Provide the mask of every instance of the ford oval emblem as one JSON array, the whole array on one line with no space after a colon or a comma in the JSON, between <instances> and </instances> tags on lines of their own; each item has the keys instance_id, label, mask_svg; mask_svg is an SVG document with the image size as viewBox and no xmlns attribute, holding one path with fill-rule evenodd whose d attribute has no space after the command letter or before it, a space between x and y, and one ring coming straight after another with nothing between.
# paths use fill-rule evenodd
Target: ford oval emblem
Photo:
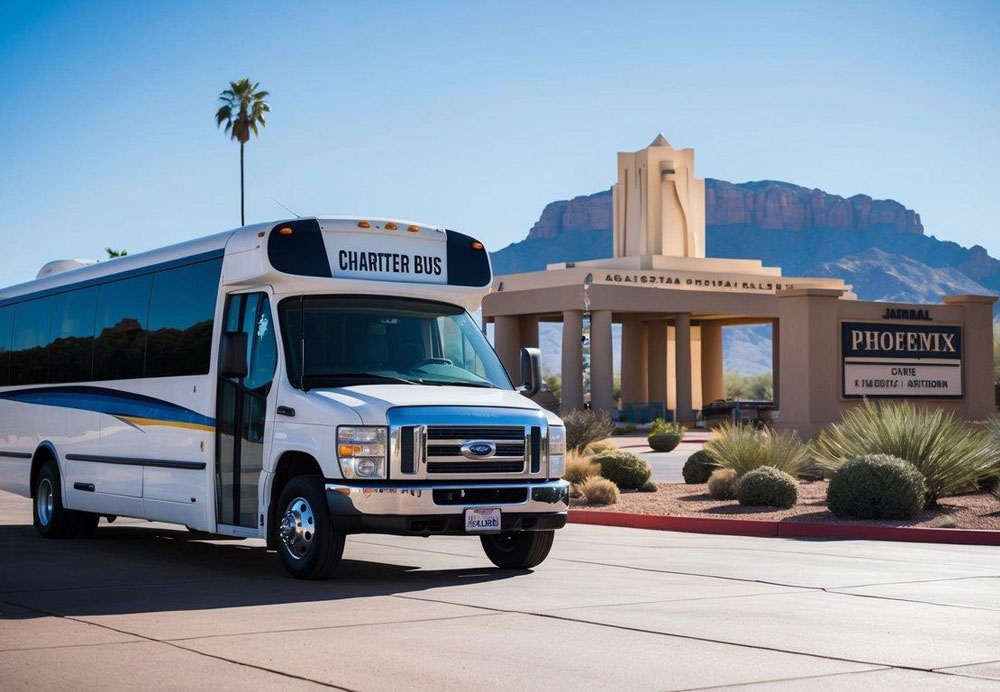
<instances>
[{"instance_id":1,"label":"ford oval emblem","mask_svg":"<svg viewBox=\"0 0 1000 692\"><path fill-rule=\"evenodd\" d=\"M496 452L496 447L495 443L487 441L469 441L461 446L461 452L464 457L471 459L480 459L492 457Z\"/></svg>"}]
</instances>

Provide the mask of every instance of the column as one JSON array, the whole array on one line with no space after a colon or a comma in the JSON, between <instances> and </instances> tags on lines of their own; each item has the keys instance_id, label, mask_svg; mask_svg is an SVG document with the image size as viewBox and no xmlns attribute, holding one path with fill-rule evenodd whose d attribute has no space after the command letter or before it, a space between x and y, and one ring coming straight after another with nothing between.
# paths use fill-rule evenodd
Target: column
<instances>
[{"instance_id":1,"label":"column","mask_svg":"<svg viewBox=\"0 0 1000 692\"><path fill-rule=\"evenodd\" d=\"M593 410L600 412L612 413L614 409L613 386L613 355L612 332L612 313L608 309L590 312L590 370L591 402Z\"/></svg>"},{"instance_id":2,"label":"column","mask_svg":"<svg viewBox=\"0 0 1000 692\"><path fill-rule=\"evenodd\" d=\"M581 310L569 310L563 312L561 379L561 410L566 411L583 408L583 385L582 370L583 364L582 349L583 327L583 314Z\"/></svg>"},{"instance_id":3,"label":"column","mask_svg":"<svg viewBox=\"0 0 1000 692\"><path fill-rule=\"evenodd\" d=\"M995 390L992 377L994 357L993 346L993 305L998 299L994 296L968 295L950 295L943 297L943 302L950 306L960 306L964 307L963 352L965 415L968 419L977 420L985 418L995 411Z\"/></svg>"},{"instance_id":4,"label":"column","mask_svg":"<svg viewBox=\"0 0 1000 692\"><path fill-rule=\"evenodd\" d=\"M521 315L519 319L520 343L520 347L528 347L539 348L539 319L537 315Z\"/></svg>"},{"instance_id":5,"label":"column","mask_svg":"<svg viewBox=\"0 0 1000 692\"><path fill-rule=\"evenodd\" d=\"M675 357L676 367L676 419L681 422L688 422L694 419L692 408L691 348L690 327L690 313L679 313L675 318L675 325L676 353Z\"/></svg>"},{"instance_id":6,"label":"column","mask_svg":"<svg viewBox=\"0 0 1000 692\"><path fill-rule=\"evenodd\" d=\"M518 316L504 315L499 315L494 318L494 347L503 365L515 386L522 384L520 373L520 320Z\"/></svg>"},{"instance_id":7,"label":"column","mask_svg":"<svg viewBox=\"0 0 1000 692\"><path fill-rule=\"evenodd\" d=\"M780 399L779 395L780 389L780 350L779 346L780 342L780 322L776 319L771 321L772 327L772 386L773 392L772 399L775 409L780 409Z\"/></svg>"},{"instance_id":8,"label":"column","mask_svg":"<svg viewBox=\"0 0 1000 692\"><path fill-rule=\"evenodd\" d=\"M706 403L725 398L722 326L719 322L709 321L702 321L700 330L701 334L701 372L702 402Z\"/></svg>"},{"instance_id":9,"label":"column","mask_svg":"<svg viewBox=\"0 0 1000 692\"><path fill-rule=\"evenodd\" d=\"M643 403L648 402L647 377L646 341L644 322L637 318L628 318L623 322L622 333L621 379L622 387L622 401L623 407L628 404Z\"/></svg>"},{"instance_id":10,"label":"column","mask_svg":"<svg viewBox=\"0 0 1000 692\"><path fill-rule=\"evenodd\" d=\"M667 399L667 323L663 320L649 322L647 329L647 385L648 399L650 403L660 403L666 408Z\"/></svg>"},{"instance_id":11,"label":"column","mask_svg":"<svg viewBox=\"0 0 1000 692\"><path fill-rule=\"evenodd\" d=\"M841 413L840 383L841 369L838 359L839 345L839 299L843 291L834 289L804 288L782 290L777 293L780 323L786 327L780 330L778 341L781 355L779 380L781 411L778 427L797 431L803 439L810 439L824 426L839 420Z\"/></svg>"}]
</instances>

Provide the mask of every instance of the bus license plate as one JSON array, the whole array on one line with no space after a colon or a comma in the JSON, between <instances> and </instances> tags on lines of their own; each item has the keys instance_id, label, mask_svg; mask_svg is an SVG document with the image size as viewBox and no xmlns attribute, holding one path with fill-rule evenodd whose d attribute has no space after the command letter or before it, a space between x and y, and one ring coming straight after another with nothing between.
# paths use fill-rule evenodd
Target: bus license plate
<instances>
[{"instance_id":1,"label":"bus license plate","mask_svg":"<svg viewBox=\"0 0 1000 692\"><path fill-rule=\"evenodd\" d=\"M465 510L465 529L467 533L480 533L497 532L501 531L501 512L500 508L470 508Z\"/></svg>"}]
</instances>

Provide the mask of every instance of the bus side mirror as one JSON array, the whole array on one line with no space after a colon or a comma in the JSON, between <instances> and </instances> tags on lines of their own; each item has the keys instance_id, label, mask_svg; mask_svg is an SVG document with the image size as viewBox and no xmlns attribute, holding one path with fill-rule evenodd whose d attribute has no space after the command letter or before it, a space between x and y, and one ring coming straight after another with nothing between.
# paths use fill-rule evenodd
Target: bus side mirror
<instances>
[{"instance_id":1,"label":"bus side mirror","mask_svg":"<svg viewBox=\"0 0 1000 692\"><path fill-rule=\"evenodd\" d=\"M525 396L532 397L537 394L541 387L541 377L540 354L539 349L535 348L521 348L520 367L522 385L518 387L518 391Z\"/></svg>"},{"instance_id":2,"label":"bus side mirror","mask_svg":"<svg viewBox=\"0 0 1000 692\"><path fill-rule=\"evenodd\" d=\"M222 332L220 339L220 349L219 376L226 378L242 378L248 374L247 350L248 344L248 335L244 332Z\"/></svg>"}]
</instances>

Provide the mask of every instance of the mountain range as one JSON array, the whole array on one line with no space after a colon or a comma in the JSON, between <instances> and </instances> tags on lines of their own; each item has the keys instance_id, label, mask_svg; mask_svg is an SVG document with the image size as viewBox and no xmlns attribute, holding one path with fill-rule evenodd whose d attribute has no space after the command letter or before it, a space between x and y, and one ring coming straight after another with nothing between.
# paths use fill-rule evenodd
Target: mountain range
<instances>
[{"instance_id":1,"label":"mountain range","mask_svg":"<svg viewBox=\"0 0 1000 692\"><path fill-rule=\"evenodd\" d=\"M1000 294L1000 262L979 245L968 248L926 234L918 213L893 200L880 200L864 195L845 197L784 182L770 180L735 183L710 178L706 180L706 254L711 257L761 259L766 266L780 266L786 276L840 277L853 286L860 299L902 302L938 302L942 295L961 293ZM548 204L525 238L491 254L495 273L499 275L544 269L548 263L604 258L612 255L612 206L610 189ZM726 369L749 374L770 368L770 331L767 326L725 329ZM542 329L543 364L547 370L558 370L558 325L549 325Z\"/></svg>"}]
</instances>

